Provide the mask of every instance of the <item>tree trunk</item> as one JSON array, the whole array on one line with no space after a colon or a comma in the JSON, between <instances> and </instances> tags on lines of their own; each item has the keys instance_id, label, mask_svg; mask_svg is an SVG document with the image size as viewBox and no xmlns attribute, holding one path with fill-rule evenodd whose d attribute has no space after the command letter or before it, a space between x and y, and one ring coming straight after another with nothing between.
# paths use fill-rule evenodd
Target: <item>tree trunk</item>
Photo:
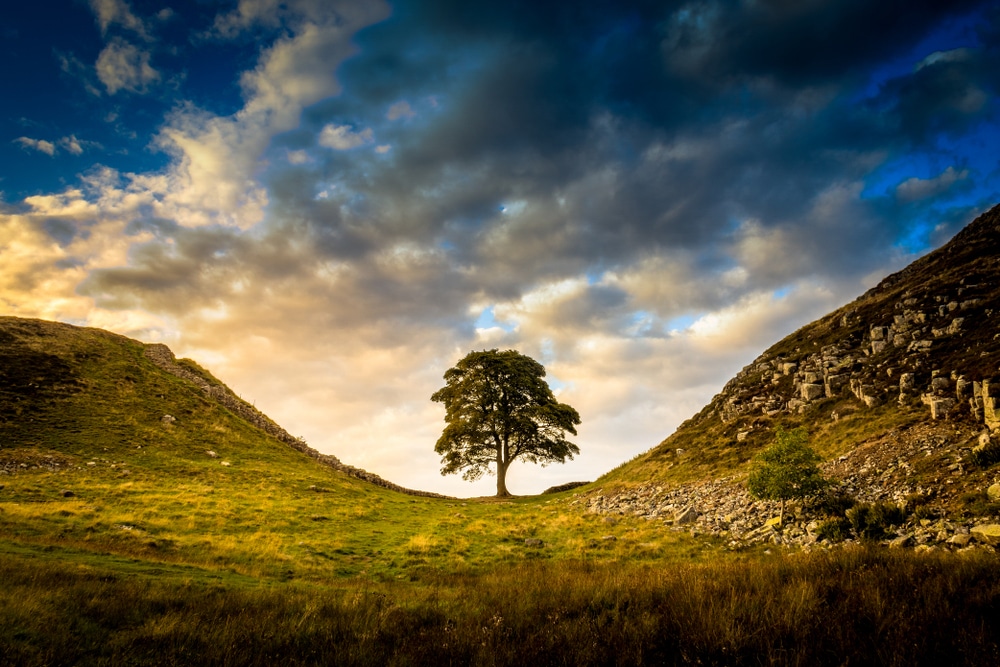
<instances>
[{"instance_id":1,"label":"tree trunk","mask_svg":"<svg viewBox=\"0 0 1000 667\"><path fill-rule=\"evenodd\" d=\"M505 481L508 466L510 461L504 462L498 459L497 464L497 497L508 497L512 494L508 492Z\"/></svg>"}]
</instances>

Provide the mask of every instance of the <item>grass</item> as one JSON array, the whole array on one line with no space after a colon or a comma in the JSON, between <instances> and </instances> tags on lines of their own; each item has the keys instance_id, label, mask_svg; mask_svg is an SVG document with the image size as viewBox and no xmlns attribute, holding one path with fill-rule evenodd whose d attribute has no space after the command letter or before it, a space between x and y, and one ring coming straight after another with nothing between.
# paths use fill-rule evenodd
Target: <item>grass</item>
<instances>
[{"instance_id":1,"label":"grass","mask_svg":"<svg viewBox=\"0 0 1000 667\"><path fill-rule=\"evenodd\" d=\"M585 487L529 498L460 500L408 496L371 485L324 466L244 423L187 382L163 372L144 358L142 344L103 332L0 317L0 579L0 664L398 664L845 664L996 663L1000 564L991 556L956 557L850 551L795 556L758 547L736 553L719 542L631 516L606 517L586 512ZM757 445L734 451L708 439L698 457L659 460L665 478L680 480L731 469ZM899 416L875 411L871 423L848 416L821 432L818 447L828 456L870 428L886 428Z\"/></svg>"},{"instance_id":2,"label":"grass","mask_svg":"<svg viewBox=\"0 0 1000 667\"><path fill-rule=\"evenodd\" d=\"M234 576L218 579L192 568L164 568L159 572L118 558L69 568L44 553L0 553L0 641L9 664L204 664L208 665L317 664L360 665L450 664L477 665L803 664L966 665L995 664L1000 655L1000 586L995 555L940 556L856 549L829 553L670 566L631 563L531 562L473 573L436 570L415 582L362 583L336 580L321 584L262 582Z\"/></svg>"}]
</instances>

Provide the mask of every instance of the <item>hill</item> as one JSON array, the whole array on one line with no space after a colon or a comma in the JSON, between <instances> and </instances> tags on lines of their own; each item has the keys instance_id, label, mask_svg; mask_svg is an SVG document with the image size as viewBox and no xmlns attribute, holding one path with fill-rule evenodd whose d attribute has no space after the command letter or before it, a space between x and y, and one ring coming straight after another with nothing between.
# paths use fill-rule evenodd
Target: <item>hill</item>
<instances>
[{"instance_id":1,"label":"hill","mask_svg":"<svg viewBox=\"0 0 1000 667\"><path fill-rule=\"evenodd\" d=\"M863 401L853 391L807 399L815 354L824 352L807 337L788 351L775 347L754 365L667 442L592 486L531 498L459 500L415 495L314 451L234 394L209 372L160 345L149 345L107 332L36 320L0 319L0 663L24 665L71 664L174 665L199 664L692 664L993 664L999 654L997 558L992 549L965 547L963 557L898 550L829 549L805 554L754 543L793 541L809 530L802 518L781 533L761 523L769 508L746 501L739 488L740 463L764 443L773 424L807 423L858 495L903 489L882 472L912 465L920 482L971 487L990 473L963 460L982 428L974 403L926 405L906 387L903 403ZM725 406L766 403L787 385L796 393L781 410L726 411ZM920 510L912 515L931 529L952 539L964 525ZM862 395L892 396L891 384L877 374ZM885 348L858 355L856 381ZM942 473L946 457L963 457L957 475ZM990 394L985 374L979 386L985 420ZM977 513L995 512L984 493L977 494ZM850 319L841 328L866 338L861 322ZM915 383L927 381L927 367L913 364ZM954 365L969 382L978 382L972 368ZM927 401L950 398L932 385ZM983 302L994 303L991 290L977 286ZM987 314L981 301L961 312ZM918 448L903 458L896 441ZM973 332L974 317L955 334ZM958 397L959 377L947 389Z\"/></svg>"},{"instance_id":2,"label":"hill","mask_svg":"<svg viewBox=\"0 0 1000 667\"><path fill-rule=\"evenodd\" d=\"M658 526L610 526L595 516L556 512L573 501L568 494L497 502L493 499L463 501L402 488L310 448L239 397L194 361L176 358L165 345L143 343L105 331L52 322L0 316L0 551L44 553L48 559L93 562L119 556L195 568L192 576L216 576L219 570L267 579L295 576L319 581L331 576L411 577L422 568L454 570L529 559L572 558L611 560L627 555L641 562L713 548L661 533Z\"/></svg>"},{"instance_id":3,"label":"hill","mask_svg":"<svg viewBox=\"0 0 1000 667\"><path fill-rule=\"evenodd\" d=\"M712 401L659 445L601 478L591 500L594 510L635 512L647 516L700 515L698 525L719 535L774 537L758 530L773 508L748 499L740 481L747 461L773 440L776 428L805 427L813 445L827 460L824 469L856 500L925 506L925 514L972 524L993 516L1000 507L984 492L996 481L996 471L989 466L999 448L996 432L1000 425L1000 337L995 326L1000 309L1000 206L978 217L944 246L885 279L851 303L802 328L773 345L733 378ZM969 525L942 526L947 539Z\"/></svg>"}]
</instances>

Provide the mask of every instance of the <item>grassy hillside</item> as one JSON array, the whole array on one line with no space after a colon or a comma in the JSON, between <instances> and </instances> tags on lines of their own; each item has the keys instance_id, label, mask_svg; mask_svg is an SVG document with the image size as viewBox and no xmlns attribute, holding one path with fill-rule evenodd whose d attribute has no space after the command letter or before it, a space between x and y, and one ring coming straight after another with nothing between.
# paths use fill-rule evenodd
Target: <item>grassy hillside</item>
<instances>
[{"instance_id":1,"label":"grassy hillside","mask_svg":"<svg viewBox=\"0 0 1000 667\"><path fill-rule=\"evenodd\" d=\"M716 547L631 519L611 524L573 507L573 493L497 502L412 497L369 484L329 468L256 429L203 394L193 384L162 371L143 355L143 344L102 331L46 322L0 318L0 404L3 408L0 429L0 545L31 545L80 553L104 553L230 571L253 577L323 579L333 576L364 576L379 579L415 576L422 568L468 568L528 560L568 558L603 561L625 557L648 560L711 552ZM525 546L526 539L542 540L543 546Z\"/></svg>"},{"instance_id":2,"label":"grassy hillside","mask_svg":"<svg viewBox=\"0 0 1000 667\"><path fill-rule=\"evenodd\" d=\"M844 550L799 557L761 546L732 550L722 541L632 516L590 514L577 491L505 501L414 497L367 483L327 466L252 426L201 391L195 384L164 371L146 357L143 344L105 332L40 321L0 319L0 665L385 664L787 664L988 664L1000 657L997 558L983 550L960 557ZM180 359L180 366L211 380L196 363Z\"/></svg>"},{"instance_id":3,"label":"grassy hillside","mask_svg":"<svg viewBox=\"0 0 1000 667\"><path fill-rule=\"evenodd\" d=\"M602 486L653 483L677 483L742 473L745 463L772 441L775 429L803 426L809 431L812 445L827 459L843 455L863 443L932 419L929 407L920 400L922 392L955 398L958 377L970 387L945 417L966 430L986 428L969 407L973 383L1000 377L1000 337L996 334L995 313L1000 312L1000 206L979 217L944 246L889 277L851 303L803 327L771 346L734 378L712 401L654 448L601 477ZM802 368L811 363L820 384L826 375L835 374L843 382L816 400L794 402L800 397L797 376L782 367ZM904 400L899 400L901 374L910 373L916 386ZM938 374L950 381L945 391L930 392L928 386ZM902 339L875 347L872 333L890 339L895 326ZM875 399L867 405L848 383L858 383ZM916 342L927 343L927 349L913 350Z\"/></svg>"}]
</instances>

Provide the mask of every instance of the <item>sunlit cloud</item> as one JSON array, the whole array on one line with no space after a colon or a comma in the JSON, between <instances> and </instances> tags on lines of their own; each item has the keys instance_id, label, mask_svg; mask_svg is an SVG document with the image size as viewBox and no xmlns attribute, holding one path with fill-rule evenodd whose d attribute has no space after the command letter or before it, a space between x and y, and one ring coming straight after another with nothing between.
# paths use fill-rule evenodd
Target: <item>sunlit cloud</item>
<instances>
[{"instance_id":1,"label":"sunlit cloud","mask_svg":"<svg viewBox=\"0 0 1000 667\"><path fill-rule=\"evenodd\" d=\"M26 165L75 166L45 187L25 187L0 208L0 302L5 313L89 324L169 345L180 355L193 357L289 430L318 448L404 485L463 495L491 493L491 482L441 478L433 445L443 426L442 406L429 400L446 370L472 349L515 348L543 362L559 397L580 411L579 458L564 466L514 468L509 482L513 493L531 493L564 481L592 478L654 445L704 405L736 371L779 338L852 298L927 247L900 246L901 238L947 238L998 195L994 154L967 148L995 133L996 78L986 43L922 54L917 47L955 12L919 3L906 22L889 21L878 2L757 11L754 4L706 2L676 10L610 5L580 16L568 5L539 5L528 20L518 5L454 12L445 4L306 0L242 0L219 10L180 3L169 14L141 15L124 0L92 0L92 67L64 45L51 66L79 92L78 109L94 108L92 123L23 120L6 146ZM218 57L200 64L185 58L186 50ZM819 25L851 25L854 31L817 30Z\"/></svg>"},{"instance_id":2,"label":"sunlit cloud","mask_svg":"<svg viewBox=\"0 0 1000 667\"><path fill-rule=\"evenodd\" d=\"M108 93L113 95L122 90L138 93L145 93L151 85L160 81L160 73L150 65L150 53L122 40L117 39L110 42L99 55L95 66L98 78L104 85Z\"/></svg>"}]
</instances>

